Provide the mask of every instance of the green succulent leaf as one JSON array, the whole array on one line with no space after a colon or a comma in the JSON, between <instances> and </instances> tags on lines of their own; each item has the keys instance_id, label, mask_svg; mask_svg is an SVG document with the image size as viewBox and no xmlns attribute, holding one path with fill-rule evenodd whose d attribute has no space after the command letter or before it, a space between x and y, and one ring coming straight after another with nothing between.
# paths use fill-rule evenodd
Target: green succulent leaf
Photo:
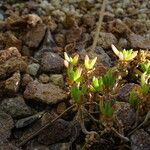
<instances>
[{"instance_id":1,"label":"green succulent leaf","mask_svg":"<svg viewBox=\"0 0 150 150\"><path fill-rule=\"evenodd\" d=\"M103 85L106 87L113 87L116 81L116 80L112 73L112 72L111 68L106 74L106 76L105 74L102 78Z\"/></svg>"},{"instance_id":2,"label":"green succulent leaf","mask_svg":"<svg viewBox=\"0 0 150 150\"><path fill-rule=\"evenodd\" d=\"M66 52L64 52L64 59L65 57L64 63L67 68L69 65L70 64L74 66L78 63L79 55L77 54L72 58L71 56L70 58Z\"/></svg>"},{"instance_id":3,"label":"green succulent leaf","mask_svg":"<svg viewBox=\"0 0 150 150\"><path fill-rule=\"evenodd\" d=\"M150 74L150 61L146 62L148 63L144 62L146 63L141 63L140 66L143 72L146 72L146 74Z\"/></svg>"},{"instance_id":4,"label":"green succulent leaf","mask_svg":"<svg viewBox=\"0 0 150 150\"><path fill-rule=\"evenodd\" d=\"M131 106L136 107L137 106L139 102L137 94L133 91L131 91L129 95L129 102Z\"/></svg>"},{"instance_id":5,"label":"green succulent leaf","mask_svg":"<svg viewBox=\"0 0 150 150\"><path fill-rule=\"evenodd\" d=\"M99 87L99 82L97 77L96 79L95 75L92 80L92 85L95 87Z\"/></svg>"},{"instance_id":6,"label":"green succulent leaf","mask_svg":"<svg viewBox=\"0 0 150 150\"><path fill-rule=\"evenodd\" d=\"M70 58L66 52L64 52L64 57L66 61L70 62Z\"/></svg>"},{"instance_id":7,"label":"green succulent leaf","mask_svg":"<svg viewBox=\"0 0 150 150\"><path fill-rule=\"evenodd\" d=\"M103 83L102 78L99 78L99 79L95 77L93 77L92 82L90 88L92 92L97 92L101 91L103 87Z\"/></svg>"},{"instance_id":8,"label":"green succulent leaf","mask_svg":"<svg viewBox=\"0 0 150 150\"><path fill-rule=\"evenodd\" d=\"M97 60L97 57L95 57L95 58L90 60L88 55L85 56L84 65L87 70L89 70L93 69L95 64Z\"/></svg>"},{"instance_id":9,"label":"green succulent leaf","mask_svg":"<svg viewBox=\"0 0 150 150\"><path fill-rule=\"evenodd\" d=\"M146 79L147 76L145 71L141 76L141 82L140 91L145 95L149 93L150 91L150 85L148 84L148 80L149 78Z\"/></svg>"},{"instance_id":10,"label":"green succulent leaf","mask_svg":"<svg viewBox=\"0 0 150 150\"><path fill-rule=\"evenodd\" d=\"M71 86L71 90L70 93L71 91L71 96L73 100L77 103L79 103L81 99L82 92L78 87L74 86L72 88Z\"/></svg>"},{"instance_id":11,"label":"green succulent leaf","mask_svg":"<svg viewBox=\"0 0 150 150\"><path fill-rule=\"evenodd\" d=\"M79 55L77 53L73 58L71 62L72 65L76 65L78 63Z\"/></svg>"},{"instance_id":12,"label":"green succulent leaf","mask_svg":"<svg viewBox=\"0 0 150 150\"><path fill-rule=\"evenodd\" d=\"M114 109L112 106L113 105L109 102L102 102L104 103L100 103L100 110L103 115L110 117L112 117L115 110Z\"/></svg>"},{"instance_id":13,"label":"green succulent leaf","mask_svg":"<svg viewBox=\"0 0 150 150\"><path fill-rule=\"evenodd\" d=\"M67 70L67 73L70 80L75 82L78 83L84 78L81 77L82 71L82 69L81 68L77 68L76 70L71 67L70 66Z\"/></svg>"},{"instance_id":14,"label":"green succulent leaf","mask_svg":"<svg viewBox=\"0 0 150 150\"><path fill-rule=\"evenodd\" d=\"M141 93L143 93L145 95L149 93L150 93L150 85L146 84L142 84L144 85L141 85L140 89Z\"/></svg>"},{"instance_id":15,"label":"green succulent leaf","mask_svg":"<svg viewBox=\"0 0 150 150\"><path fill-rule=\"evenodd\" d=\"M75 85L76 86L72 86L70 91L72 99L77 103L80 103L81 99L81 96L85 93L86 93L87 90L86 86L82 85L82 87L79 87Z\"/></svg>"},{"instance_id":16,"label":"green succulent leaf","mask_svg":"<svg viewBox=\"0 0 150 150\"><path fill-rule=\"evenodd\" d=\"M132 49L128 50L125 50L125 48L122 52L117 49L114 45L112 45L112 49L114 53L118 56L121 61L125 62L129 61L133 59L137 56L138 51L133 51Z\"/></svg>"}]
</instances>

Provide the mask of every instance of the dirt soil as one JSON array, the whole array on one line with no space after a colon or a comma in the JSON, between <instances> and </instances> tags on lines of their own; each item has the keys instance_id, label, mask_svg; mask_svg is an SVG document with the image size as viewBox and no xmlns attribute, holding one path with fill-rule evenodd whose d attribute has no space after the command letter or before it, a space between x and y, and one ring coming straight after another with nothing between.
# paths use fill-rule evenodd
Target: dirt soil
<instances>
[{"instance_id":1,"label":"dirt soil","mask_svg":"<svg viewBox=\"0 0 150 150\"><path fill-rule=\"evenodd\" d=\"M54 120L71 105L66 82L66 71L64 65L64 51L71 55L78 53L81 57L85 55L92 46L94 40L102 4L104 0L0 0L0 150L66 150L70 149L75 150L85 149L83 146L86 141L85 136L82 132L79 123L74 120L75 111L72 110L56 120ZM98 62L101 66L100 72L103 74L106 72L106 68L110 68L116 63L117 58L111 49L111 44L114 44L119 50L132 48L134 50L150 50L150 0L108 0L104 14L101 28L96 45L92 51L98 56ZM95 150L150 150L150 123L145 127L141 127L128 137L130 141L124 142L111 133L104 134L103 139L100 139L88 149ZM118 117L122 122L127 136L135 121L136 113L125 99L134 85L128 78L127 84L118 92L118 96L121 101L119 102ZM86 125L89 131L97 129L96 124L91 125L91 120L87 118ZM51 121L51 125L44 129L40 129ZM150 110L150 106L146 107Z\"/></svg>"}]
</instances>

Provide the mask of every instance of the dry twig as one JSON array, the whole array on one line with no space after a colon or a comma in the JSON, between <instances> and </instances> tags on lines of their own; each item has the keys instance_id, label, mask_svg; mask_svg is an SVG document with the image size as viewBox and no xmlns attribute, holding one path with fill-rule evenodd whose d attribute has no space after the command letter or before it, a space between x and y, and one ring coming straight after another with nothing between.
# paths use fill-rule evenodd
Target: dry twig
<instances>
[{"instance_id":1,"label":"dry twig","mask_svg":"<svg viewBox=\"0 0 150 150\"><path fill-rule=\"evenodd\" d=\"M105 9L107 2L107 0L103 0L103 2L101 10L99 14L99 21L98 22L96 31L95 36L93 42L91 51L92 50L94 50L97 44L98 39L100 30L102 25L103 18L105 13Z\"/></svg>"},{"instance_id":2,"label":"dry twig","mask_svg":"<svg viewBox=\"0 0 150 150\"><path fill-rule=\"evenodd\" d=\"M75 107L75 105L72 105L69 107L63 112L55 118L50 122L49 122L43 126L37 131L30 135L31 136L26 137L26 139L22 141L18 144L15 144L19 147L21 147L30 140L40 134L43 130L47 128L53 123L60 118L66 113Z\"/></svg>"}]
</instances>

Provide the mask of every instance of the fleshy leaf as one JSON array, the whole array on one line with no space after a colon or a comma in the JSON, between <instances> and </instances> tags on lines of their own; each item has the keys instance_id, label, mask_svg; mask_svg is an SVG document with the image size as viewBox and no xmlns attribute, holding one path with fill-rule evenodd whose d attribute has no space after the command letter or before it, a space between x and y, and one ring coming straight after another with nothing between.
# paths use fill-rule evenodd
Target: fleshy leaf
<instances>
[{"instance_id":1,"label":"fleshy leaf","mask_svg":"<svg viewBox=\"0 0 150 150\"><path fill-rule=\"evenodd\" d=\"M70 59L67 53L65 51L64 53L64 57L66 61L70 62Z\"/></svg>"},{"instance_id":2,"label":"fleshy leaf","mask_svg":"<svg viewBox=\"0 0 150 150\"><path fill-rule=\"evenodd\" d=\"M114 109L110 103L111 102L101 102L100 105L100 110L102 114L108 117L111 117L113 115L114 111Z\"/></svg>"},{"instance_id":3,"label":"fleshy leaf","mask_svg":"<svg viewBox=\"0 0 150 150\"><path fill-rule=\"evenodd\" d=\"M131 91L129 95L129 102L131 106L137 106L139 102L138 99L138 97L135 92Z\"/></svg>"},{"instance_id":4,"label":"fleshy leaf","mask_svg":"<svg viewBox=\"0 0 150 150\"><path fill-rule=\"evenodd\" d=\"M72 60L71 64L72 62L72 65L76 65L78 63L79 55L77 53Z\"/></svg>"},{"instance_id":5,"label":"fleshy leaf","mask_svg":"<svg viewBox=\"0 0 150 150\"><path fill-rule=\"evenodd\" d=\"M88 55L85 56L84 65L87 70L89 70L93 69L95 64L97 60L97 57L95 57L95 58L90 60Z\"/></svg>"},{"instance_id":6,"label":"fleshy leaf","mask_svg":"<svg viewBox=\"0 0 150 150\"><path fill-rule=\"evenodd\" d=\"M71 91L71 96L75 102L79 103L81 98L81 95L82 93L78 87L74 86L72 87L70 93Z\"/></svg>"}]
</instances>

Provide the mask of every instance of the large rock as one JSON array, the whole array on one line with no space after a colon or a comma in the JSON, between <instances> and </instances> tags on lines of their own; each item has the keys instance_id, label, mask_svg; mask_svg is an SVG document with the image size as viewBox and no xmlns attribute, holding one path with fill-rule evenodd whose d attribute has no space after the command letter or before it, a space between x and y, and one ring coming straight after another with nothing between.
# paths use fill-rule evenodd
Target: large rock
<instances>
[{"instance_id":1,"label":"large rock","mask_svg":"<svg viewBox=\"0 0 150 150\"><path fill-rule=\"evenodd\" d=\"M14 118L23 117L28 116L32 114L31 111L31 110L25 103L24 99L20 96L12 98L7 98L2 101L1 106L0 106L3 111L10 115Z\"/></svg>"},{"instance_id":2,"label":"large rock","mask_svg":"<svg viewBox=\"0 0 150 150\"><path fill-rule=\"evenodd\" d=\"M1 50L0 53L0 79L4 79L9 76L13 73L14 73L19 70L20 71L22 72L26 70L27 65L21 56L21 55L18 50L14 47L12 47L10 48L5 50Z\"/></svg>"},{"instance_id":3,"label":"large rock","mask_svg":"<svg viewBox=\"0 0 150 150\"><path fill-rule=\"evenodd\" d=\"M63 58L61 58L58 54L50 52L45 52L42 57L41 60L41 70L44 72L57 73L61 73L63 70L64 66L64 62Z\"/></svg>"},{"instance_id":4,"label":"large rock","mask_svg":"<svg viewBox=\"0 0 150 150\"><path fill-rule=\"evenodd\" d=\"M35 80L35 81L29 83L26 87L25 92L24 90L24 95L25 99L35 100L40 101L44 103L51 104L55 104L67 98L67 96L66 92L61 89L57 86L56 86L51 83L45 84L39 83L39 82Z\"/></svg>"},{"instance_id":5,"label":"large rock","mask_svg":"<svg viewBox=\"0 0 150 150\"><path fill-rule=\"evenodd\" d=\"M0 144L2 144L6 142L8 141L6 140L10 137L11 133L11 129L14 127L14 123L12 117L4 112L0 110Z\"/></svg>"},{"instance_id":6,"label":"large rock","mask_svg":"<svg viewBox=\"0 0 150 150\"><path fill-rule=\"evenodd\" d=\"M137 48L140 49L150 49L150 39L147 39L144 37L143 36L132 33L133 34L129 34L128 37L128 39L131 45L131 47L137 49Z\"/></svg>"},{"instance_id":7,"label":"large rock","mask_svg":"<svg viewBox=\"0 0 150 150\"><path fill-rule=\"evenodd\" d=\"M149 134L142 129L138 130L134 133L131 135L131 150L149 150L150 148L150 134Z\"/></svg>"},{"instance_id":8,"label":"large rock","mask_svg":"<svg viewBox=\"0 0 150 150\"><path fill-rule=\"evenodd\" d=\"M125 131L126 131L132 128L132 126L136 119L135 120L136 116L134 109L129 105L131 104L124 102L116 102L114 106L116 111L115 110L115 114L117 118L122 124Z\"/></svg>"},{"instance_id":9,"label":"large rock","mask_svg":"<svg viewBox=\"0 0 150 150\"><path fill-rule=\"evenodd\" d=\"M54 47L56 47L56 45L55 41L54 41L51 33L49 29L48 28L45 34L45 36L42 43L41 44L41 45L38 51L35 52L34 57L35 58L39 60L40 60L42 55L43 55L44 52L52 52Z\"/></svg>"},{"instance_id":10,"label":"large rock","mask_svg":"<svg viewBox=\"0 0 150 150\"><path fill-rule=\"evenodd\" d=\"M36 24L38 25L32 28L30 28L30 29L25 35L23 38L24 43L31 48L37 48L41 42L44 37L46 30L46 26L45 25L40 23L41 24Z\"/></svg>"}]
</instances>

